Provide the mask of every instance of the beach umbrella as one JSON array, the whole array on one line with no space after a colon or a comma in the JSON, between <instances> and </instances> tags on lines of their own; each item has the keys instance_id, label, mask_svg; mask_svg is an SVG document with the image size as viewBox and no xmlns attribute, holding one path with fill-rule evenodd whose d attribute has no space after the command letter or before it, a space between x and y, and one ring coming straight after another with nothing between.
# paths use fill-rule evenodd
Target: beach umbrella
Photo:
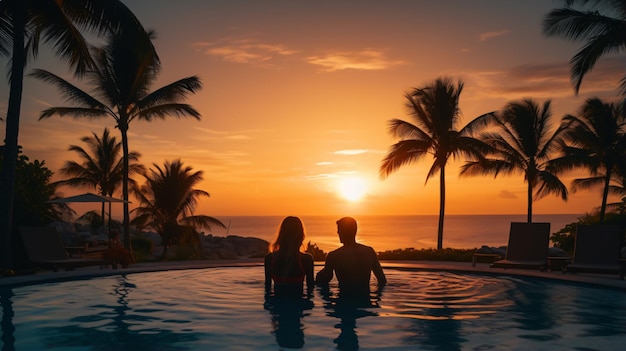
<instances>
[{"instance_id":1,"label":"beach umbrella","mask_svg":"<svg viewBox=\"0 0 626 351\"><path fill-rule=\"evenodd\" d=\"M86 193L77 195L64 198L60 198L52 200L47 201L47 203L109 203L109 208L108 229L110 235L111 213L111 205L113 202L118 203L130 203L130 201L110 197L96 194L92 193Z\"/></svg>"}]
</instances>

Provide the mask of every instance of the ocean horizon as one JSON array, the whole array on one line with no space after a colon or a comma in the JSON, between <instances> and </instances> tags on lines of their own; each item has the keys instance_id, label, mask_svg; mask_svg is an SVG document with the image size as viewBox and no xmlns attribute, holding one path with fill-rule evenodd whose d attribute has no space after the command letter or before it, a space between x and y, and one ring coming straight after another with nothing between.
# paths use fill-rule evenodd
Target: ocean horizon
<instances>
[{"instance_id":1,"label":"ocean horizon","mask_svg":"<svg viewBox=\"0 0 626 351\"><path fill-rule=\"evenodd\" d=\"M377 251L382 251L407 248L423 249L436 248L437 242L438 215L362 215L354 216L358 223L357 242L371 246ZM497 247L507 245L510 222L526 222L526 214L509 215L446 215L444 225L443 248L468 249L477 248L484 245ZM204 233L219 236L235 235L245 237L257 237L271 242L275 237L278 227L285 216L215 216L226 225L228 229L216 228ZM306 235L305 243L310 241L326 252L338 248L340 244L336 232L336 222L341 216L326 215L322 216L299 216L304 223ZM550 233L557 232L569 223L576 222L583 214L535 214L532 222L550 222Z\"/></svg>"}]
</instances>

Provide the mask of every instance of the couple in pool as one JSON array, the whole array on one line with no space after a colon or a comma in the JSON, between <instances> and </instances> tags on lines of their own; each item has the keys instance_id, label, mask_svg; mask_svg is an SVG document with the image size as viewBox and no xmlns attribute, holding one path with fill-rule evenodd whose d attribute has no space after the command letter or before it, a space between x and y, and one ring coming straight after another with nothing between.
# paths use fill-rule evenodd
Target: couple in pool
<instances>
[{"instance_id":1,"label":"couple in pool","mask_svg":"<svg viewBox=\"0 0 626 351\"><path fill-rule=\"evenodd\" d=\"M340 298L357 299L369 297L370 276L373 271L380 289L386 284L386 278L377 257L376 253L371 247L356 243L357 224L356 219L349 217L343 217L336 222L338 235L343 246L327 254L324 267L317 274L314 280L314 261L312 255L300 251L305 237L303 222L297 217L290 216L285 218L281 224L276 239L270 246L270 252L265 257L265 290L268 295L291 297L302 297L304 293L303 284L306 280L307 296L311 296L315 284L325 287L332 280L333 274L337 276Z\"/></svg>"}]
</instances>

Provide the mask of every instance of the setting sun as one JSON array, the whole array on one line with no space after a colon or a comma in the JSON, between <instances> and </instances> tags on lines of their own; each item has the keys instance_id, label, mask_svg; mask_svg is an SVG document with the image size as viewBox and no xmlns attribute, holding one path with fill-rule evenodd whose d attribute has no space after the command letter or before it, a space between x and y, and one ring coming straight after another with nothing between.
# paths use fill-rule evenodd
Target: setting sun
<instances>
[{"instance_id":1,"label":"setting sun","mask_svg":"<svg viewBox=\"0 0 626 351\"><path fill-rule=\"evenodd\" d=\"M365 180L361 178L353 177L347 177L339 181L338 188L339 192L341 196L345 199L349 201L354 202L361 200L365 196L367 189L367 185Z\"/></svg>"}]
</instances>

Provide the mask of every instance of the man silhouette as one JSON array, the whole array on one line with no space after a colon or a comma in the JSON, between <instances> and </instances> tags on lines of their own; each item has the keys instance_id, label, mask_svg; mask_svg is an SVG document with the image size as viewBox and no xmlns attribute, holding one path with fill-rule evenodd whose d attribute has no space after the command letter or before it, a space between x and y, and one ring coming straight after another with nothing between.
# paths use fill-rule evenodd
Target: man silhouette
<instances>
[{"instance_id":1,"label":"man silhouette","mask_svg":"<svg viewBox=\"0 0 626 351\"><path fill-rule=\"evenodd\" d=\"M327 284L333 277L333 272L336 274L339 285L339 294L341 298L369 298L370 278L372 271L376 277L380 289L386 284L386 278L376 254L373 248L356 242L357 223L355 219L350 217L343 217L337 221L337 231L340 240L343 246L331 252L327 255L324 268L317 273L316 278L316 283L323 285Z\"/></svg>"}]
</instances>

